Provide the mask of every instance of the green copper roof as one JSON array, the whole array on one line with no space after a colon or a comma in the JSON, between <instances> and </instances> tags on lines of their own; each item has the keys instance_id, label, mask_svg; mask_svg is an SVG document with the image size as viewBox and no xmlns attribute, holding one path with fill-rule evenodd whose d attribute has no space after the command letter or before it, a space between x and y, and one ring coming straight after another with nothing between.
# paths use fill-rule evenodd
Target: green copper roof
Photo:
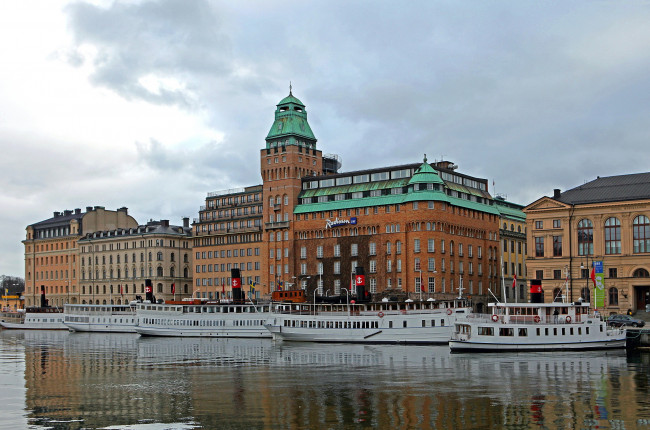
<instances>
[{"instance_id":1,"label":"green copper roof","mask_svg":"<svg viewBox=\"0 0 650 430\"><path fill-rule=\"evenodd\" d=\"M303 107L305 106L302 102L290 93L290 95L286 97L279 102L277 106L279 106L285 104L293 103L299 105Z\"/></svg>"},{"instance_id":2,"label":"green copper roof","mask_svg":"<svg viewBox=\"0 0 650 430\"><path fill-rule=\"evenodd\" d=\"M313 147L316 140L307 120L307 114L304 104L290 93L290 94L278 103L275 113L275 120L266 138L267 143L267 147L277 144L286 145L303 145Z\"/></svg>"},{"instance_id":3,"label":"green copper roof","mask_svg":"<svg viewBox=\"0 0 650 430\"><path fill-rule=\"evenodd\" d=\"M521 210L511 207L499 204L497 199L496 201L495 207L498 211L501 217L506 218L513 219L519 221L526 221L526 214Z\"/></svg>"},{"instance_id":4,"label":"green copper roof","mask_svg":"<svg viewBox=\"0 0 650 430\"><path fill-rule=\"evenodd\" d=\"M440 177L433 167L427 163L425 158L424 162L414 173L412 177L409 182L409 184L422 183L427 183L444 184L444 181Z\"/></svg>"}]
</instances>

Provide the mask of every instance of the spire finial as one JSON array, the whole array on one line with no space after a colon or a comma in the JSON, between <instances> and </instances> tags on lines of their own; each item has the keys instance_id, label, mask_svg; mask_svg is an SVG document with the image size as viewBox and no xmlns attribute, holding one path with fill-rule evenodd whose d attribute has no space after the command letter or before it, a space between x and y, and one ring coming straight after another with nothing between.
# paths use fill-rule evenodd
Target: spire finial
<instances>
[{"instance_id":1,"label":"spire finial","mask_svg":"<svg viewBox=\"0 0 650 430\"><path fill-rule=\"evenodd\" d=\"M292 85L290 80L290 95L292 95Z\"/></svg>"},{"instance_id":2,"label":"spire finial","mask_svg":"<svg viewBox=\"0 0 650 430\"><path fill-rule=\"evenodd\" d=\"M427 161L426 152L424 155L424 158L423 162L426 163L427 163Z\"/></svg>"}]
</instances>

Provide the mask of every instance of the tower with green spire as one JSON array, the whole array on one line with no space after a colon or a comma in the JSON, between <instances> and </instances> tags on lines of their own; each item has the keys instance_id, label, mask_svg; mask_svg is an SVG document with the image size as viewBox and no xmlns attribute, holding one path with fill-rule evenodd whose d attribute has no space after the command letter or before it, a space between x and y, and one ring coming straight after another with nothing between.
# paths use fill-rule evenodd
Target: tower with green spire
<instances>
[{"instance_id":1,"label":"tower with green spire","mask_svg":"<svg viewBox=\"0 0 650 430\"><path fill-rule=\"evenodd\" d=\"M267 285L270 291L277 289L281 282L286 287L290 283L296 283L297 270L294 266L296 259L294 245L294 209L298 203L298 197L302 189L302 177L323 175L324 171L322 151L316 149L316 139L307 120L307 113L304 104L291 93L291 86L289 94L277 104L274 121L266 137L266 146L260 150L261 173L263 182L263 235L268 238L273 237L273 241L265 240L262 255L275 255L274 259L266 259L262 269L262 284Z\"/></svg>"},{"instance_id":2,"label":"tower with green spire","mask_svg":"<svg viewBox=\"0 0 650 430\"><path fill-rule=\"evenodd\" d=\"M275 120L266 138L266 149L282 146L300 146L311 149L315 149L317 140L314 135L309 125L304 104L292 94L291 89L289 95L280 101L277 105L275 113Z\"/></svg>"}]
</instances>

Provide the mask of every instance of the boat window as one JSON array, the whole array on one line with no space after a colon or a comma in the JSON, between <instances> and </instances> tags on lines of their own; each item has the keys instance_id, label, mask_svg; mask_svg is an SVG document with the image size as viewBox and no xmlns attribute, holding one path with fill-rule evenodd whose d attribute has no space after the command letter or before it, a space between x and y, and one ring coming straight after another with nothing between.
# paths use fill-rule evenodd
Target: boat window
<instances>
[{"instance_id":1,"label":"boat window","mask_svg":"<svg viewBox=\"0 0 650 430\"><path fill-rule=\"evenodd\" d=\"M570 335L574 335L574 328L570 328Z\"/></svg>"},{"instance_id":2,"label":"boat window","mask_svg":"<svg viewBox=\"0 0 650 430\"><path fill-rule=\"evenodd\" d=\"M539 336L541 335L541 330L540 328L536 328L536 335Z\"/></svg>"},{"instance_id":3,"label":"boat window","mask_svg":"<svg viewBox=\"0 0 650 430\"><path fill-rule=\"evenodd\" d=\"M557 328L554 328L553 331L553 335L556 336L557 336L558 332L557 334Z\"/></svg>"},{"instance_id":4,"label":"boat window","mask_svg":"<svg viewBox=\"0 0 650 430\"><path fill-rule=\"evenodd\" d=\"M421 321L422 327L426 327L426 320L423 320Z\"/></svg>"},{"instance_id":5,"label":"boat window","mask_svg":"<svg viewBox=\"0 0 650 430\"><path fill-rule=\"evenodd\" d=\"M389 321L389 328L393 328L393 321Z\"/></svg>"},{"instance_id":6,"label":"boat window","mask_svg":"<svg viewBox=\"0 0 650 430\"><path fill-rule=\"evenodd\" d=\"M477 330L478 335L489 336L493 336L494 334L494 328L492 327L483 327L479 326Z\"/></svg>"},{"instance_id":7,"label":"boat window","mask_svg":"<svg viewBox=\"0 0 650 430\"><path fill-rule=\"evenodd\" d=\"M562 328L562 336L565 336L566 334L566 329L564 328Z\"/></svg>"},{"instance_id":8,"label":"boat window","mask_svg":"<svg viewBox=\"0 0 650 430\"><path fill-rule=\"evenodd\" d=\"M403 327L406 328L407 326L407 321L403 321Z\"/></svg>"},{"instance_id":9,"label":"boat window","mask_svg":"<svg viewBox=\"0 0 650 430\"><path fill-rule=\"evenodd\" d=\"M578 329L578 335L582 335L582 330L580 326Z\"/></svg>"},{"instance_id":10,"label":"boat window","mask_svg":"<svg viewBox=\"0 0 650 430\"><path fill-rule=\"evenodd\" d=\"M514 329L512 328L508 328L503 327L499 328L499 335L502 336L514 336Z\"/></svg>"},{"instance_id":11,"label":"boat window","mask_svg":"<svg viewBox=\"0 0 650 430\"><path fill-rule=\"evenodd\" d=\"M436 326L435 320L433 318L431 321L431 326L434 327Z\"/></svg>"},{"instance_id":12,"label":"boat window","mask_svg":"<svg viewBox=\"0 0 650 430\"><path fill-rule=\"evenodd\" d=\"M519 328L518 331L518 336L522 337L526 337L528 336L527 332L527 328Z\"/></svg>"}]
</instances>

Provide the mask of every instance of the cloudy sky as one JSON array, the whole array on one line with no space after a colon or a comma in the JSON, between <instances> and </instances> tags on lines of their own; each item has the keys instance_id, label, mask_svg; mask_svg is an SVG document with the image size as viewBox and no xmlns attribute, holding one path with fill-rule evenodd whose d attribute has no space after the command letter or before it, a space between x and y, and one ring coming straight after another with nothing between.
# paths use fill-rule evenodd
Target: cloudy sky
<instances>
[{"instance_id":1,"label":"cloudy sky","mask_svg":"<svg viewBox=\"0 0 650 430\"><path fill-rule=\"evenodd\" d=\"M260 183L259 151L270 128L276 103L287 95L290 80L294 94L306 104L309 121L323 152L341 155L345 171L421 161L425 152L430 161L445 158L459 164L459 171L496 182L491 192L506 194L508 199L525 205L557 188L565 190L602 176L648 171L650 132L650 3L609 1L544 2L534 1L266 1L41 1L23 0L0 3L0 274L24 276L22 243L27 225L51 217L53 212L98 205L114 210L125 205L140 224L150 219L168 219L178 225L184 215L194 219L208 192Z\"/></svg>"}]
</instances>

